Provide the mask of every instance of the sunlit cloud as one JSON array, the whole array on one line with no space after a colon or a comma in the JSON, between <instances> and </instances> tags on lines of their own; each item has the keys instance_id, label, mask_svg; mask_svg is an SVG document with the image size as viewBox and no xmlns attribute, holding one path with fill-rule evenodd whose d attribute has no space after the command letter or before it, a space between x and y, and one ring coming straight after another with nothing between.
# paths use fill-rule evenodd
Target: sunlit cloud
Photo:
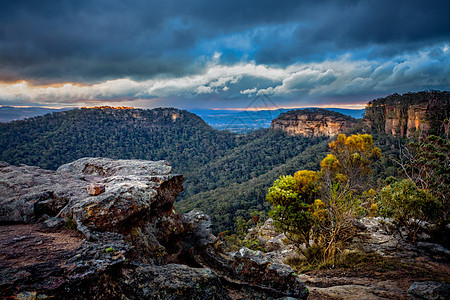
<instances>
[{"instance_id":1,"label":"sunlit cloud","mask_svg":"<svg viewBox=\"0 0 450 300\"><path fill-rule=\"evenodd\" d=\"M278 66L258 64L253 61L226 65L220 63L220 55L216 53L203 72L195 75L137 81L129 78L122 78L91 84L64 83L52 85L35 85L26 81L12 83L6 82L0 83L0 95L1 105L15 102L49 104L100 103L108 101L132 101L138 99L145 99L177 97L191 98L209 96L224 99L244 98L259 95L267 95L285 99L298 99L303 97L330 98L340 96L359 94L387 94L395 92L412 91L424 89L447 89L450 85L450 52L447 45L437 47L423 49L414 53L398 55L389 60L355 60L349 55L344 55L334 60L311 63L297 63L285 66Z\"/></svg>"}]
</instances>

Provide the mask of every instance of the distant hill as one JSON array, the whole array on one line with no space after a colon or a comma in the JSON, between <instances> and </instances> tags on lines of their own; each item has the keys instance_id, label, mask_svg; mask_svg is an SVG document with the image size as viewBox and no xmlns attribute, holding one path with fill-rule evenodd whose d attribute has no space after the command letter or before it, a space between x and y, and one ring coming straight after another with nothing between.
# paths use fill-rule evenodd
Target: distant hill
<instances>
[{"instance_id":1,"label":"distant hill","mask_svg":"<svg viewBox=\"0 0 450 300\"><path fill-rule=\"evenodd\" d=\"M45 115L45 114L54 112L58 112L68 110L71 108L51 109L52 108L33 107L22 107L4 106L0 106L0 123L4 123L17 120L21 120L32 117Z\"/></svg>"},{"instance_id":2,"label":"distant hill","mask_svg":"<svg viewBox=\"0 0 450 300\"><path fill-rule=\"evenodd\" d=\"M293 110L291 109L265 110L253 111L241 111L219 110L194 109L190 111L198 115L214 128L220 130L226 130L240 134L263 128L270 128L272 120L276 118L281 114ZM330 108L326 108L326 110L333 111L358 119L363 117L365 110L363 109L356 110L350 109ZM309 108L300 108L304 110Z\"/></svg>"},{"instance_id":3,"label":"distant hill","mask_svg":"<svg viewBox=\"0 0 450 300\"><path fill-rule=\"evenodd\" d=\"M172 108L147 110L139 109L123 109L105 108L88 109L84 108L49 114L24 120L0 124L0 159L13 164L21 163L38 166L49 169L55 169L61 165L86 156L97 156L113 158L130 158L152 160L168 160L174 167L176 172L183 173L208 162L222 155L231 148L235 147L237 142L234 134L214 130L199 117L189 112Z\"/></svg>"},{"instance_id":4,"label":"distant hill","mask_svg":"<svg viewBox=\"0 0 450 300\"><path fill-rule=\"evenodd\" d=\"M341 133L357 125L356 119L346 115L333 111L317 108L313 108L311 109L293 110L280 114L277 118L272 120L271 127L273 129L279 129L291 135L300 135L313 137L314 136L333 136Z\"/></svg>"},{"instance_id":5,"label":"distant hill","mask_svg":"<svg viewBox=\"0 0 450 300\"><path fill-rule=\"evenodd\" d=\"M222 110L200 109L194 109L189 111L199 116L207 123L215 129L224 130L241 134L263 128L269 128L272 120L277 117L282 113L289 111L290 109L267 110L253 111L238 111ZM0 106L0 123L4 123L12 121L21 120L37 116L42 116L48 113L70 110L73 108L66 108L56 109L37 107L24 107ZM332 108L326 108L329 110L339 112L357 119L363 117L364 109L359 110Z\"/></svg>"}]
</instances>

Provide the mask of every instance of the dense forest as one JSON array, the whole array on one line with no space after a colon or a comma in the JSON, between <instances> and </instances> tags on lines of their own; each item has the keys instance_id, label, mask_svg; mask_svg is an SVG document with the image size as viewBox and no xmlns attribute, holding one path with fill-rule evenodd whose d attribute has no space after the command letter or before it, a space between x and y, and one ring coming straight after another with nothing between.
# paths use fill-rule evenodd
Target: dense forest
<instances>
[{"instance_id":1,"label":"dense forest","mask_svg":"<svg viewBox=\"0 0 450 300\"><path fill-rule=\"evenodd\" d=\"M183 173L189 171L225 154L228 150L237 146L239 140L235 134L214 130L199 117L189 112L175 109L155 109L151 110L135 109L121 109L105 108L91 109L83 108L40 116L24 120L0 124L0 159L9 163L35 165L48 169L56 169L61 165L86 156L95 156L126 159L130 158L152 160L168 160L177 172Z\"/></svg>"},{"instance_id":2,"label":"dense forest","mask_svg":"<svg viewBox=\"0 0 450 300\"><path fill-rule=\"evenodd\" d=\"M312 138L300 136L290 136L278 130L262 129L243 135L213 129L197 116L189 112L175 109L117 109L105 107L93 109L83 108L2 124L0 136L0 160L15 164L21 163L38 166L49 169L55 169L61 165L86 156L97 156L128 159L168 160L174 168L174 172L185 174L185 191L178 198L177 207L184 212L196 207L212 215L216 232L233 228L237 216L247 217L251 211L266 211L265 194L272 181L284 172L292 172L306 165L317 168L317 161L314 156L320 156L326 148L326 137Z\"/></svg>"},{"instance_id":3,"label":"dense forest","mask_svg":"<svg viewBox=\"0 0 450 300\"><path fill-rule=\"evenodd\" d=\"M283 132L271 129L262 129L243 135L213 129L195 114L172 108L161 108L150 110L103 107L91 109L85 108L49 114L20 121L0 124L0 159L9 163L35 165L49 169L56 169L61 165L86 156L93 156L128 159L168 160L174 168L174 172L185 174L185 190L177 199L176 208L184 212L197 208L212 216L214 233L227 230L235 231L237 218L249 219L252 213L266 213L271 209L266 199L268 189L280 175L291 175L300 170L320 171L320 161L330 152L328 145L333 138L323 136L319 137L290 136ZM373 171L372 182L374 188L381 185L388 176L398 176L401 172L398 164L400 151L409 141L404 137L397 137L366 127L367 119L347 131L346 134L371 132L375 144L381 151L382 155L372 166ZM431 103L437 107L448 105L448 92L422 92L416 94L394 95L370 102L369 115L381 114L381 108L388 104L404 106L403 99L408 103ZM428 114L436 120L444 119L448 111L429 110Z\"/></svg>"},{"instance_id":4,"label":"dense forest","mask_svg":"<svg viewBox=\"0 0 450 300\"><path fill-rule=\"evenodd\" d=\"M203 192L187 197L182 194L179 201L175 206L180 210L186 212L194 208L199 209L207 213L212 217L213 223L213 231L216 233L221 232L226 230L235 231L236 221L238 217L248 220L253 212L268 212L269 208L269 204L265 201L267 191L275 179L284 174L292 174L296 171L303 168L314 169L319 169L319 159L327 150L328 140L324 139L318 143L306 146L303 150L292 157L287 159L286 162L276 166L264 173L241 183L236 182L236 179L231 179L218 188Z\"/></svg>"}]
</instances>

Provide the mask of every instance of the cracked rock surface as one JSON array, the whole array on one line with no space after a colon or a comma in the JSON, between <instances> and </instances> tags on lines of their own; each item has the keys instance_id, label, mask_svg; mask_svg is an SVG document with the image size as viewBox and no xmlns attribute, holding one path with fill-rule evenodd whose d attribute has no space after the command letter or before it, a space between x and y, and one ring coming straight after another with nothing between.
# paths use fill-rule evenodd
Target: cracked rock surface
<instances>
[{"instance_id":1,"label":"cracked rock surface","mask_svg":"<svg viewBox=\"0 0 450 300\"><path fill-rule=\"evenodd\" d=\"M56 172L25 165L15 166L0 162L0 289L0 297L47 297L79 299L93 298L100 299L122 298L137 299L274 299L286 297L305 299L309 292L289 267L272 261L261 254L244 249L234 254L222 253L216 238L212 235L210 218L201 212L193 211L187 214L179 214L173 207L174 200L183 189L183 176L172 173L172 167L165 161L115 160L104 158L84 158L62 166ZM94 193L92 186L102 188Z\"/></svg>"}]
</instances>

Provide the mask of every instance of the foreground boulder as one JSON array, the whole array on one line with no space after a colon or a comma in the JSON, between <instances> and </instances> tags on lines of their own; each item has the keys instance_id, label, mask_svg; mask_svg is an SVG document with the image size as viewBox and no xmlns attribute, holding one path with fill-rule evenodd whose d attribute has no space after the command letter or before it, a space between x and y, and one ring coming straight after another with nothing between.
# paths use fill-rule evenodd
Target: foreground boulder
<instances>
[{"instance_id":1,"label":"foreground boulder","mask_svg":"<svg viewBox=\"0 0 450 300\"><path fill-rule=\"evenodd\" d=\"M244 249L232 254L223 253L219 242L211 233L209 217L198 211L183 215L176 212L173 206L175 198L182 190L183 177L172 173L172 168L165 161L117 160L102 158L84 158L62 166L56 172L23 165L17 167L0 162L0 230L2 234L0 244L0 297L49 297L79 299L93 298L164 299L271 299L286 297L302 299L307 298L308 292L290 267L271 261L259 253Z\"/></svg>"}]
</instances>

